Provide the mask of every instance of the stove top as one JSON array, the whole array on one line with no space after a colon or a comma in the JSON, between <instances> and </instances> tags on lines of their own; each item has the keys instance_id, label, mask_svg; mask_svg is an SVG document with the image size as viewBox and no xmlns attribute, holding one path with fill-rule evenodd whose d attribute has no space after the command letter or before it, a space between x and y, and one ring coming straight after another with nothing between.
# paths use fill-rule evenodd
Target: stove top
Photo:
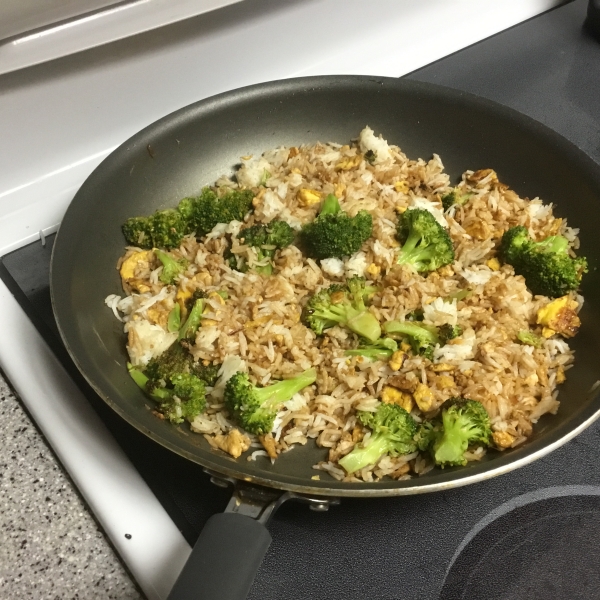
<instances>
[{"instance_id":1,"label":"stove top","mask_svg":"<svg viewBox=\"0 0 600 600\"><path fill-rule=\"evenodd\" d=\"M302 504L286 503L276 514L268 527L274 539L249 595L249 600L297 600L309 598L384 599L437 598L443 600L594 599L600 564L600 462L596 459L600 428L599 421L567 445L528 467L480 484L441 493L388 499L345 499L326 513L315 513ZM190 545L194 544L207 518L224 509L231 492L213 485L200 466L186 460L155 444L116 415L83 380L61 343L51 309L49 286L49 266L54 235L2 257L0 275L180 530Z\"/></svg>"},{"instance_id":2,"label":"stove top","mask_svg":"<svg viewBox=\"0 0 600 600\"><path fill-rule=\"evenodd\" d=\"M284 504L268 526L274 540L249 595L250 600L329 598L480 600L558 599L599 598L600 534L600 462L596 459L600 435L600 421L569 443L531 466L476 485L430 495L381 499L345 499L326 514L309 511L304 504ZM439 83L483 95L529 114L566 136L600 163L600 97L596 91L600 75L600 44L582 28L587 2L577 0L413 73L410 78ZM213 486L202 468L154 444L114 414L84 382L61 344L51 310L48 275L53 236L46 237L1 258L0 276L93 407L188 542L192 545L209 516L224 509L230 492Z\"/></svg>"}]
</instances>

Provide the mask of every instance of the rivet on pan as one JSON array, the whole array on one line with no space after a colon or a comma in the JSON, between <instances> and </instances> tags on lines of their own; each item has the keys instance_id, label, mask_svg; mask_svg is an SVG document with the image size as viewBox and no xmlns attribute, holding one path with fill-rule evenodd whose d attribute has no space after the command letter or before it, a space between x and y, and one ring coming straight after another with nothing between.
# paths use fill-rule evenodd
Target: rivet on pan
<instances>
[{"instance_id":1,"label":"rivet on pan","mask_svg":"<svg viewBox=\"0 0 600 600\"><path fill-rule=\"evenodd\" d=\"M312 504L312 502L309 506L310 509L316 512L325 512L329 510L329 503Z\"/></svg>"},{"instance_id":2,"label":"rivet on pan","mask_svg":"<svg viewBox=\"0 0 600 600\"><path fill-rule=\"evenodd\" d=\"M211 483L218 487L222 488L226 488L229 486L229 482L225 480L215 477L211 477L210 479Z\"/></svg>"}]
</instances>

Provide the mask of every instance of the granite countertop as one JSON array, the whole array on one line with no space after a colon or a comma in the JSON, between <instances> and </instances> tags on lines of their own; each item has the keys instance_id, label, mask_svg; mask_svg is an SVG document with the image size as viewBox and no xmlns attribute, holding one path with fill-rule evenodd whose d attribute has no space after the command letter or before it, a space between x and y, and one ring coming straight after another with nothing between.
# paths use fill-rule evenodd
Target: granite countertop
<instances>
[{"instance_id":1,"label":"granite countertop","mask_svg":"<svg viewBox=\"0 0 600 600\"><path fill-rule=\"evenodd\" d=\"M0 547L0 598L15 600L33 599L38 600L98 599L138 600L144 597L133 582L85 504L42 436L5 380L0 375L0 437L2 444L0 463L0 529L2 533Z\"/></svg>"}]
</instances>

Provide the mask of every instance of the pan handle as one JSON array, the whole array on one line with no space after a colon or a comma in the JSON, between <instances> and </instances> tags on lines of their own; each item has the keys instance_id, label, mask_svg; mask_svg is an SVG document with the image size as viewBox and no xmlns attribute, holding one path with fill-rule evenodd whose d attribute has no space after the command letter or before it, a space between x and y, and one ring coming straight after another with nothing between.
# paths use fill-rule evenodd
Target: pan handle
<instances>
[{"instance_id":1,"label":"pan handle","mask_svg":"<svg viewBox=\"0 0 600 600\"><path fill-rule=\"evenodd\" d=\"M266 527L261 522L242 514L228 512L211 516L206 524L167 600L244 600L247 595L272 539Z\"/></svg>"},{"instance_id":2,"label":"pan handle","mask_svg":"<svg viewBox=\"0 0 600 600\"><path fill-rule=\"evenodd\" d=\"M291 499L307 503L311 509L320 512L327 511L331 505L339 505L339 499L306 496L292 492L284 492L237 480L205 469L214 484L220 487L233 486L233 495L223 514L213 515L207 522L167 600L245 600L272 539L266 527L270 518L283 503Z\"/></svg>"}]
</instances>

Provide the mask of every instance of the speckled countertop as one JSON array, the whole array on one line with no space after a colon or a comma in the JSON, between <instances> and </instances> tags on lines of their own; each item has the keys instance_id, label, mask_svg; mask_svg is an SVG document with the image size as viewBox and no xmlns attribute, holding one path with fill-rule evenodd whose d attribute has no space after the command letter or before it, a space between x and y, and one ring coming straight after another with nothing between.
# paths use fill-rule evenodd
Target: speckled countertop
<instances>
[{"instance_id":1,"label":"speckled countertop","mask_svg":"<svg viewBox=\"0 0 600 600\"><path fill-rule=\"evenodd\" d=\"M37 600L102 599L138 600L144 597L134 584L71 482L45 441L25 411L21 403L0 374L0 599L15 600L31 599Z\"/></svg>"}]
</instances>

